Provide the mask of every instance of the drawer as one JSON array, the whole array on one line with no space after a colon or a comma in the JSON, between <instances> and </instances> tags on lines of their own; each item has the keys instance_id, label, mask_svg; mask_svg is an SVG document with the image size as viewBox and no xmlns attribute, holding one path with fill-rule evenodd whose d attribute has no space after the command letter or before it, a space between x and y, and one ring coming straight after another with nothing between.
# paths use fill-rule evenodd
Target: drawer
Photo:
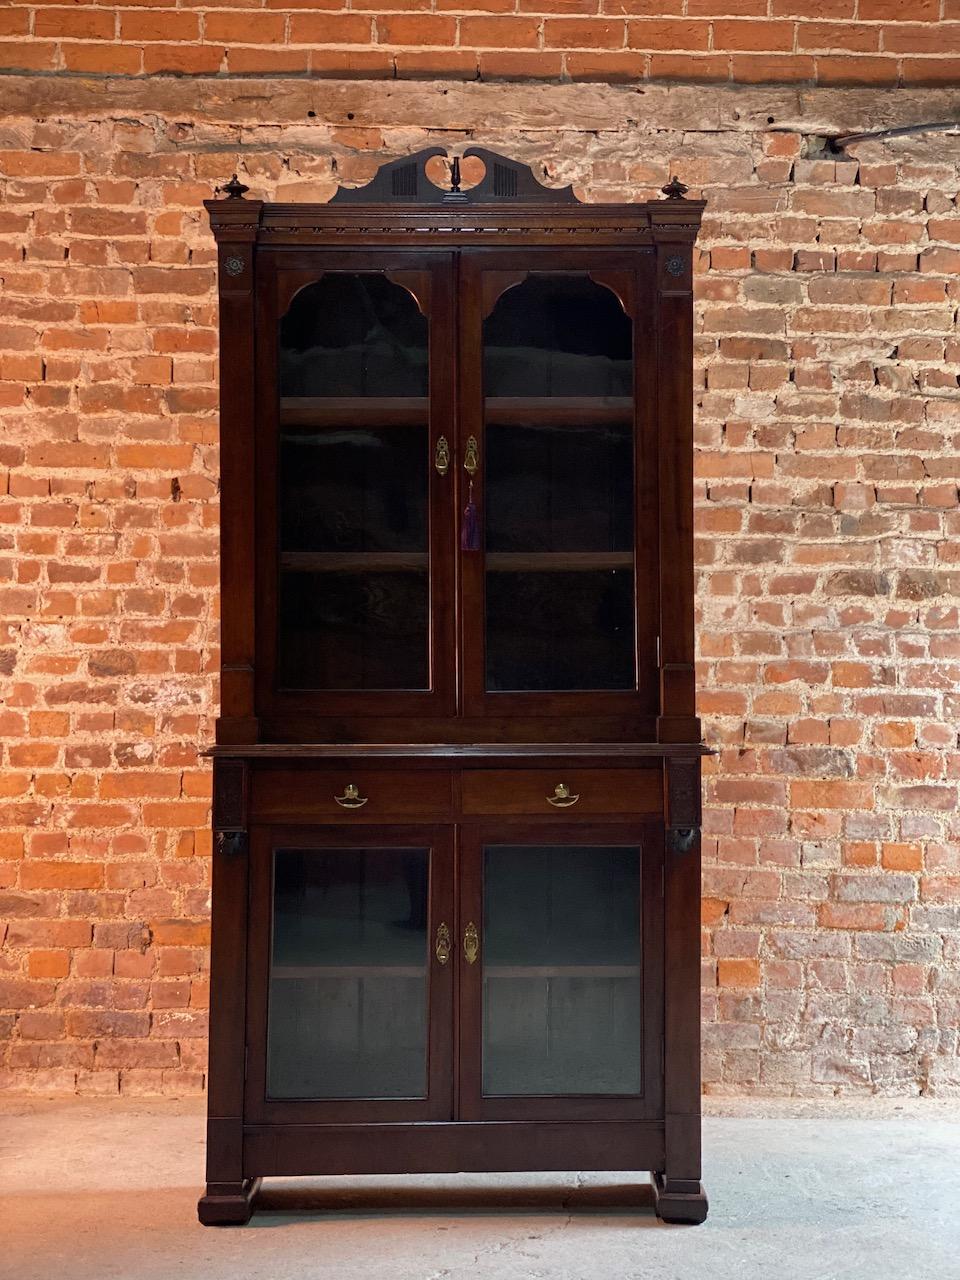
<instances>
[{"instance_id":1,"label":"drawer","mask_svg":"<svg viewBox=\"0 0 960 1280\"><path fill-rule=\"evenodd\" d=\"M445 819L452 815L452 774L439 770L376 770L343 768L327 770L254 770L251 787L251 809L254 820L300 822L319 819L344 823L412 819Z\"/></svg>"},{"instance_id":2,"label":"drawer","mask_svg":"<svg viewBox=\"0 0 960 1280\"><path fill-rule=\"evenodd\" d=\"M520 814L559 817L599 816L630 813L659 813L662 809L662 783L660 769L576 769L559 768L547 770L488 770L464 771L462 775L462 809L465 814L488 815Z\"/></svg>"}]
</instances>

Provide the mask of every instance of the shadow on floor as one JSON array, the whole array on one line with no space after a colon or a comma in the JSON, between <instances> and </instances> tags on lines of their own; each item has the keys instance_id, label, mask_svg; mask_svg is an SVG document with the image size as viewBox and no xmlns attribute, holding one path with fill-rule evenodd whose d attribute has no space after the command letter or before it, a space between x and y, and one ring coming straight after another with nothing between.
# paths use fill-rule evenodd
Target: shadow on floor
<instances>
[{"instance_id":1,"label":"shadow on floor","mask_svg":"<svg viewBox=\"0 0 960 1280\"><path fill-rule=\"evenodd\" d=\"M506 1211L539 1214L641 1214L644 1220L655 1224L653 1187L647 1182L571 1187L569 1186L462 1186L371 1185L365 1188L309 1185L292 1187L264 1184L256 1200L256 1211L250 1225L263 1226L278 1225L280 1215L347 1214L368 1217L398 1215L413 1211L428 1216L500 1214Z\"/></svg>"}]
</instances>

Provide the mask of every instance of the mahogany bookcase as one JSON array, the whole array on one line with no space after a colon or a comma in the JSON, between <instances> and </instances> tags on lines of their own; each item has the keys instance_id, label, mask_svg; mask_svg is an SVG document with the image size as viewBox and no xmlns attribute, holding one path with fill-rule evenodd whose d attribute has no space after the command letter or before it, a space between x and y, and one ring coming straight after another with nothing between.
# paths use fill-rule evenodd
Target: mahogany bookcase
<instances>
[{"instance_id":1,"label":"mahogany bookcase","mask_svg":"<svg viewBox=\"0 0 960 1280\"><path fill-rule=\"evenodd\" d=\"M204 1224L245 1223L263 1176L501 1170L650 1170L661 1219L700 1223L708 1210L700 1179L699 956L701 732L695 712L692 481L692 252L703 208L675 178L656 202L595 206L540 183L526 166L477 147L465 154L482 178L471 187L439 148L385 164L364 189L340 189L328 204L269 204L250 198L236 178L207 206L219 251L222 492L222 687L214 760L213 918L207 1188L198 1208Z\"/></svg>"}]
</instances>

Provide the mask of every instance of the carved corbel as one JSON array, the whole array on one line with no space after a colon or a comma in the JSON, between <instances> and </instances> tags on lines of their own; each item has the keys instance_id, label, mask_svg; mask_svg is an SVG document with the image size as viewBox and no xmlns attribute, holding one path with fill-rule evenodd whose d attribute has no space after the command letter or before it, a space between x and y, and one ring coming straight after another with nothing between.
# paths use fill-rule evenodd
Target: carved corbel
<instances>
[{"instance_id":1,"label":"carved corbel","mask_svg":"<svg viewBox=\"0 0 960 1280\"><path fill-rule=\"evenodd\" d=\"M213 814L214 848L218 854L229 855L246 854L248 847L247 813L248 809L248 766L245 761L234 759L215 759L213 785Z\"/></svg>"},{"instance_id":2,"label":"carved corbel","mask_svg":"<svg viewBox=\"0 0 960 1280\"><path fill-rule=\"evenodd\" d=\"M669 759L666 763L666 815L667 827L666 838L668 851L678 854L685 854L695 847L700 834L701 822L701 786L699 757L678 757Z\"/></svg>"}]
</instances>

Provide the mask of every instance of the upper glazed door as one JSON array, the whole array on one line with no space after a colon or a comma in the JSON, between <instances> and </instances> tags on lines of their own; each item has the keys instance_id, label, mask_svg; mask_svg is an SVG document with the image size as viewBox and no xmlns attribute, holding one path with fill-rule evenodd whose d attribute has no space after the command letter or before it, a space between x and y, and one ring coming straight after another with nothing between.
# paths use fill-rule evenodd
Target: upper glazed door
<instances>
[{"instance_id":1,"label":"upper glazed door","mask_svg":"<svg viewBox=\"0 0 960 1280\"><path fill-rule=\"evenodd\" d=\"M455 710L453 453L454 445L453 258L449 253L267 252L259 268L260 402L258 408L258 702L262 713L449 715Z\"/></svg>"},{"instance_id":2,"label":"upper glazed door","mask_svg":"<svg viewBox=\"0 0 960 1280\"><path fill-rule=\"evenodd\" d=\"M642 251L464 251L461 266L461 534L464 709L468 715L651 713L657 708L657 621L656 414L653 257Z\"/></svg>"}]
</instances>

